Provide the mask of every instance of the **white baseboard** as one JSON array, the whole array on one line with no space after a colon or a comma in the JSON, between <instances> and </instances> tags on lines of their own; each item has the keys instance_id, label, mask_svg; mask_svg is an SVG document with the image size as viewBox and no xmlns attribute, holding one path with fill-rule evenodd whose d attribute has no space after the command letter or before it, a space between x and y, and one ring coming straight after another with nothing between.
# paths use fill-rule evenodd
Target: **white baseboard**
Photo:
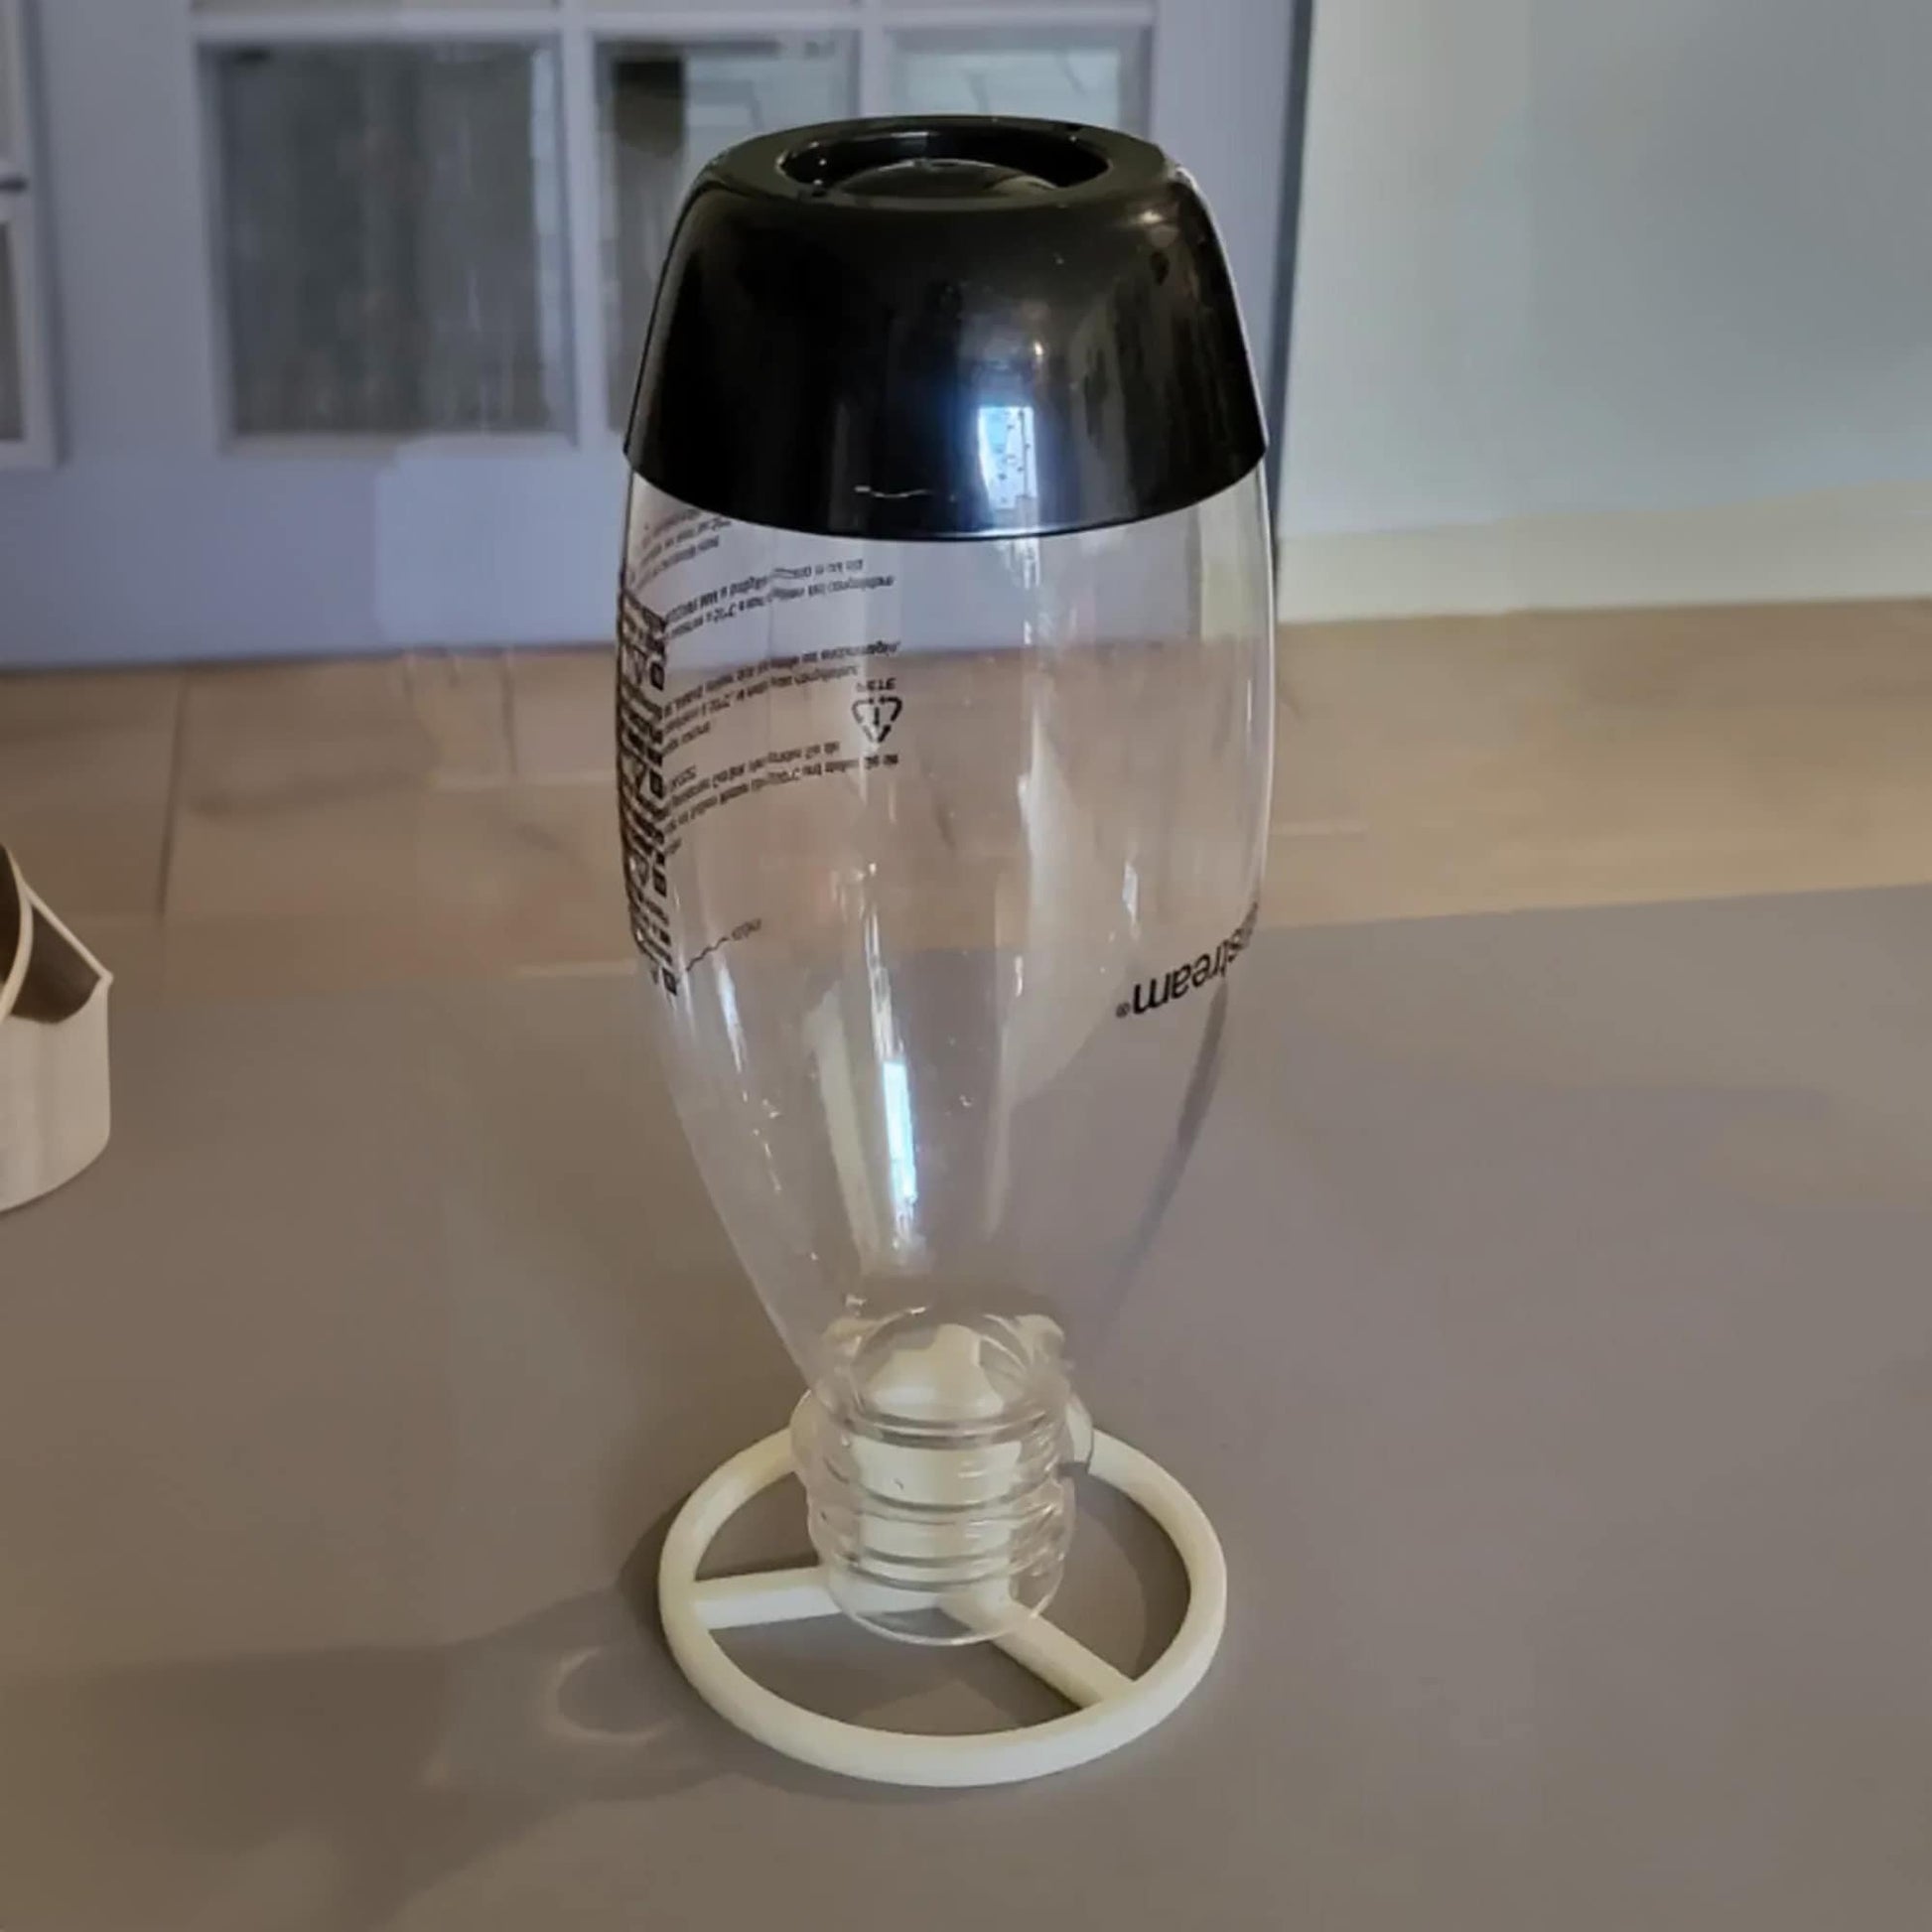
<instances>
[{"instance_id":1,"label":"white baseboard","mask_svg":"<svg viewBox=\"0 0 1932 1932\"><path fill-rule=\"evenodd\" d=\"M1278 576L1280 617L1293 621L1602 608L1932 597L1932 484L1861 487L1715 509L1524 518L1495 524L1329 536L1290 536L1281 543Z\"/></svg>"}]
</instances>

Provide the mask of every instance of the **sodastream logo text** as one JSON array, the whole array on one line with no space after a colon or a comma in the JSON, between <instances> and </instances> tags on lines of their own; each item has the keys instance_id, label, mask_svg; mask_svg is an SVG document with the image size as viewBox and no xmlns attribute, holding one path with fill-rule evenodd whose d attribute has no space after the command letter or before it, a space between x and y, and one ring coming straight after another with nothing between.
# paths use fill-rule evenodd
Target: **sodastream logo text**
<instances>
[{"instance_id":1,"label":"sodastream logo text","mask_svg":"<svg viewBox=\"0 0 1932 1932\"><path fill-rule=\"evenodd\" d=\"M1250 907L1240 923L1213 950L1134 985L1130 997L1116 1006L1119 1019L1152 1013L1223 977L1252 938L1258 918L1258 902Z\"/></svg>"}]
</instances>

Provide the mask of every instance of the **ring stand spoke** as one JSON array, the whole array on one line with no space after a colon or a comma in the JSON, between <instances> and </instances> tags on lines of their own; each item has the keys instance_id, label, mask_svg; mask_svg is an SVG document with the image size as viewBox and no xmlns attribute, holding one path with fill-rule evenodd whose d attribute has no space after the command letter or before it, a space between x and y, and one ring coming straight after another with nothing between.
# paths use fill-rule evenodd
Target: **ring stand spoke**
<instances>
[{"instance_id":1,"label":"ring stand spoke","mask_svg":"<svg viewBox=\"0 0 1932 1932\"><path fill-rule=\"evenodd\" d=\"M1138 1678L1124 1673L1041 1616L991 1636L990 1641L1077 1708L1044 1724L972 1735L925 1736L848 1724L798 1706L767 1690L725 1653L716 1632L840 1615L822 1570L814 1567L698 1580L698 1569L717 1534L742 1507L793 1471L789 1433L780 1431L738 1454L698 1487L674 1521L659 1566L659 1602L666 1636L679 1667L707 1702L732 1724L786 1755L850 1777L906 1785L967 1786L1019 1781L1085 1763L1139 1737L1170 1716L1203 1678L1218 1645L1225 1619L1226 1573L1218 1540L1200 1507L1169 1473L1118 1439L1095 1433L1092 1476L1129 1496L1169 1535L1186 1571L1190 1598L1179 1627L1164 1654Z\"/></svg>"}]
</instances>

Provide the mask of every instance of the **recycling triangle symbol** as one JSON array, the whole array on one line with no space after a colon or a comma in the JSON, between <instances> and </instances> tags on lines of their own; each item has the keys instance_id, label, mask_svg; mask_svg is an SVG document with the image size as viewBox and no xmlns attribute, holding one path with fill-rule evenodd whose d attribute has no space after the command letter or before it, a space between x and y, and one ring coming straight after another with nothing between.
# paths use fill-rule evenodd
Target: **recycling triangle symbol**
<instances>
[{"instance_id":1,"label":"recycling triangle symbol","mask_svg":"<svg viewBox=\"0 0 1932 1932\"><path fill-rule=\"evenodd\" d=\"M890 735L903 708L901 699L893 693L862 696L852 704L852 714L868 742L874 746L883 745Z\"/></svg>"}]
</instances>

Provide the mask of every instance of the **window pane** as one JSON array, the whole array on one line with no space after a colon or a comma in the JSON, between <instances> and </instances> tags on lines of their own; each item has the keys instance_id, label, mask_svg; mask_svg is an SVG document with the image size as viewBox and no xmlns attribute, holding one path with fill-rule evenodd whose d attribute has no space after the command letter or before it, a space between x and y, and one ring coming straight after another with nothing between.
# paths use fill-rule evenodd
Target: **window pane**
<instances>
[{"instance_id":1,"label":"window pane","mask_svg":"<svg viewBox=\"0 0 1932 1932\"><path fill-rule=\"evenodd\" d=\"M15 233L11 226L0 222L0 442L18 442L25 436L25 399L18 306L21 292L15 272L13 252Z\"/></svg>"},{"instance_id":2,"label":"window pane","mask_svg":"<svg viewBox=\"0 0 1932 1932\"><path fill-rule=\"evenodd\" d=\"M555 60L548 48L483 42L476 45L287 46L210 54L220 180L218 188L235 433L246 435L387 435L539 430L561 426L568 410L568 361Z\"/></svg>"},{"instance_id":3,"label":"window pane","mask_svg":"<svg viewBox=\"0 0 1932 1932\"><path fill-rule=\"evenodd\" d=\"M903 33L895 37L892 65L893 111L902 113L1002 113L1143 130L1147 122L1147 34L1142 30L992 29Z\"/></svg>"},{"instance_id":4,"label":"window pane","mask_svg":"<svg viewBox=\"0 0 1932 1932\"><path fill-rule=\"evenodd\" d=\"M621 425L626 421L658 274L680 202L700 167L719 150L759 132L846 116L855 111L853 44L842 35L806 39L727 42L709 45L610 44L602 48L600 66L606 185L604 246L612 420Z\"/></svg>"}]
</instances>

